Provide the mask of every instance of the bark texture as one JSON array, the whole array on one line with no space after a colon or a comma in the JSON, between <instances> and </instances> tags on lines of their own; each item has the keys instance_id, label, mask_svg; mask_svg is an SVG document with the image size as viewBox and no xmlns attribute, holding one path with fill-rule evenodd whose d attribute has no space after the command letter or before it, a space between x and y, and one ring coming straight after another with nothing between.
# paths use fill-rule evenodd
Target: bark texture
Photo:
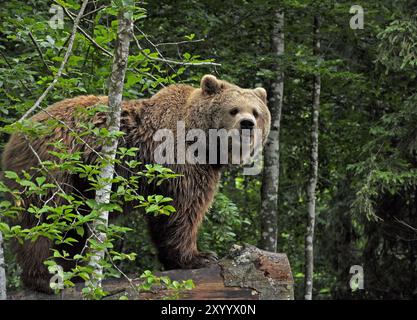
<instances>
[{"instance_id":1,"label":"bark texture","mask_svg":"<svg viewBox=\"0 0 417 320\"><path fill-rule=\"evenodd\" d=\"M260 244L261 248L275 253L277 249L277 235L278 229L277 225L278 205L279 166L279 136L282 106L283 102L284 78L284 73L278 70L277 78L271 85L271 95L269 101L269 108L271 115L271 130L266 144L264 148L264 165L262 183L261 199L262 203L261 236ZM281 11L276 11L272 34L272 48L278 60L284 55L284 13Z\"/></svg>"},{"instance_id":2,"label":"bark texture","mask_svg":"<svg viewBox=\"0 0 417 320\"><path fill-rule=\"evenodd\" d=\"M120 125L123 88L129 53L129 48L133 30L133 24L132 15L128 12L121 10L118 18L119 22L118 31L118 35L109 87L107 125L109 132L115 132L120 131ZM115 159L118 143L118 138L112 138L110 142L102 147L102 156L108 160L107 164L103 169L99 177L99 181L103 183L102 187L96 191L95 201L99 204L109 203L110 199L112 185L111 181L114 175L115 169L113 160ZM102 211L99 218L92 224L91 228L95 235L96 239L100 242L106 241L106 233L97 231L102 224L107 228L109 211ZM89 263L95 268L97 276L94 280L95 285L100 285L100 280L102 276L102 268L98 263L105 255L105 251L94 251Z\"/></svg>"},{"instance_id":3,"label":"bark texture","mask_svg":"<svg viewBox=\"0 0 417 320\"><path fill-rule=\"evenodd\" d=\"M0 230L0 300L4 300L7 298L6 285L5 262L4 258L3 243L3 236Z\"/></svg>"},{"instance_id":4,"label":"bark texture","mask_svg":"<svg viewBox=\"0 0 417 320\"><path fill-rule=\"evenodd\" d=\"M318 152L319 116L320 102L321 80L320 74L316 73L314 77L312 111L312 120L310 132L311 137L310 166L309 181L307 187L307 212L308 216L307 221L307 228L305 240L305 300L312 300L314 263L314 233L316 209L316 188L318 176ZM320 51L320 16L314 16L314 54L319 57Z\"/></svg>"},{"instance_id":5,"label":"bark texture","mask_svg":"<svg viewBox=\"0 0 417 320\"><path fill-rule=\"evenodd\" d=\"M167 276L178 281L192 279L196 287L192 290L180 293L179 300L213 300L217 299L226 300L293 300L293 279L289 262L285 254L267 252L250 245L234 246L228 256L220 260L218 264L207 268L186 270L172 270L159 273L158 276ZM125 294L131 300L158 299L166 298L173 293L158 287L150 291L144 291L138 292L134 287L140 284L142 280L133 278L132 283L125 279L103 280L103 289L110 294L103 299L114 300ZM78 283L74 288L66 289L59 295L47 295L29 290L12 293L8 298L12 300L24 300L28 299L45 300L77 300L83 298L81 291L83 287Z\"/></svg>"}]
</instances>

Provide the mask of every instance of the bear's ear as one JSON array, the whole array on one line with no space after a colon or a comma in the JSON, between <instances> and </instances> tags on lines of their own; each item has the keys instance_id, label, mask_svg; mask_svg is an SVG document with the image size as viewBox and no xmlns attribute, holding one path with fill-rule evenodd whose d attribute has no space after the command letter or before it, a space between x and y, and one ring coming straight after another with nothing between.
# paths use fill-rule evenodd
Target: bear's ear
<instances>
[{"instance_id":1,"label":"bear's ear","mask_svg":"<svg viewBox=\"0 0 417 320\"><path fill-rule=\"evenodd\" d=\"M201 88L204 94L212 95L220 92L222 87L221 83L215 76L211 75L205 75L201 80Z\"/></svg>"},{"instance_id":2,"label":"bear's ear","mask_svg":"<svg viewBox=\"0 0 417 320\"><path fill-rule=\"evenodd\" d=\"M266 104L267 104L267 93L265 89L261 87L259 87L254 89L254 93Z\"/></svg>"}]
</instances>

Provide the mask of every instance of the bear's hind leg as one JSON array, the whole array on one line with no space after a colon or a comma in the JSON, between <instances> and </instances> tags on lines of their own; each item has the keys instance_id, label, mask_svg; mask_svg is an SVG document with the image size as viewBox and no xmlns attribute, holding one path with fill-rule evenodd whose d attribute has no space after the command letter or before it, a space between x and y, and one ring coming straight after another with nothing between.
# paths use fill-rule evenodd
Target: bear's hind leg
<instances>
[{"instance_id":1,"label":"bear's hind leg","mask_svg":"<svg viewBox=\"0 0 417 320\"><path fill-rule=\"evenodd\" d=\"M49 294L53 294L53 290L50 287L50 282L52 277L44 263L45 260L50 257L51 253L52 242L48 239L44 237L39 237L36 241L32 242L28 241L21 245L18 245L17 254L17 258L19 263L22 268L22 274L21 276L24 286L29 289Z\"/></svg>"}]
</instances>

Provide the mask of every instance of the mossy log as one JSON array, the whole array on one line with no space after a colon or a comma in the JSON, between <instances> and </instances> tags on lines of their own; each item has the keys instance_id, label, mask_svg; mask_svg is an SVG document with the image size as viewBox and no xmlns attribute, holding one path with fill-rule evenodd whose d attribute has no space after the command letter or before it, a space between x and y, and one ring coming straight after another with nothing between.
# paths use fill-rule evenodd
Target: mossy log
<instances>
[{"instance_id":1,"label":"mossy log","mask_svg":"<svg viewBox=\"0 0 417 320\"><path fill-rule=\"evenodd\" d=\"M155 273L159 276L167 276L178 281L192 279L195 284L195 288L189 291L184 291L180 293L179 299L192 300L208 300L212 299L233 300L237 299L248 300L293 300L293 279L289 262L285 254L267 252L250 245L239 246L234 245L228 256L220 260L217 265L208 268L188 270L173 270ZM103 289L110 294L103 299L118 299L125 294L129 300L162 299L168 297L173 294L169 290L157 289L150 291L139 291L135 288L143 281L137 278L131 282L126 279L111 279L103 281ZM8 298L12 300L75 300L83 298L81 291L84 284L80 283L73 288L64 289L59 295L48 295L27 290L10 294Z\"/></svg>"}]
</instances>

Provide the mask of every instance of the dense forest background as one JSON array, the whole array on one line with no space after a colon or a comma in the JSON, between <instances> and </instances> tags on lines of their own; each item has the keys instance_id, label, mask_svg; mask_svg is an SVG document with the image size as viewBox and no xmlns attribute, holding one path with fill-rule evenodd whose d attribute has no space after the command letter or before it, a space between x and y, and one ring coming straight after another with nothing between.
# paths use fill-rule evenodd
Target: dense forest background
<instances>
[{"instance_id":1,"label":"dense forest background","mask_svg":"<svg viewBox=\"0 0 417 320\"><path fill-rule=\"evenodd\" d=\"M284 73L284 90L280 136L280 162L277 222L278 230L278 251L288 255L296 282L296 298L303 298L304 263L304 241L307 220L306 189L309 174L311 113L314 73L321 76L321 97L319 126L318 181L316 193L315 261L313 298L318 299L417 298L417 88L417 1L316 1L302 0L270 1L256 0L164 1L139 3L147 14L136 22L135 34L142 50L132 44L125 84L124 98L129 99L148 97L170 83L185 83L197 85L202 75L210 73L243 87L263 86L269 90L279 74ZM17 120L40 96L57 71L72 26L73 14L79 7L78 1L12 0L0 3L0 125L4 126ZM232 244L245 242L257 245L261 237L261 206L262 176L245 176L237 169L225 172L215 202L204 222L199 241L201 248L217 251L220 256L226 254ZM90 39L80 32L76 36L73 53L54 91L47 98L46 103L81 94L106 94L111 65L108 53L113 50L116 28L106 17L109 1L97 0L89 3L80 25ZM160 266L148 237L143 219L139 216L128 217L125 223L137 229L117 244L121 249L140 253L135 262L124 262L123 269L132 272L147 269L157 270ZM285 12L285 53L276 57L271 42L276 9ZM6 259L9 289L19 288L19 270L6 242ZM350 269L355 264L364 268L365 284L363 290L352 291L349 286ZM63 28L52 29L48 23L53 15L49 10L54 3L67 7ZM364 29L351 29L349 22L353 15L349 11L352 5L361 5L365 11ZM314 54L313 46L314 16L320 16L321 55ZM206 61L207 58L222 65L178 64L174 61ZM3 130L0 134L0 151L9 137Z\"/></svg>"}]
</instances>

